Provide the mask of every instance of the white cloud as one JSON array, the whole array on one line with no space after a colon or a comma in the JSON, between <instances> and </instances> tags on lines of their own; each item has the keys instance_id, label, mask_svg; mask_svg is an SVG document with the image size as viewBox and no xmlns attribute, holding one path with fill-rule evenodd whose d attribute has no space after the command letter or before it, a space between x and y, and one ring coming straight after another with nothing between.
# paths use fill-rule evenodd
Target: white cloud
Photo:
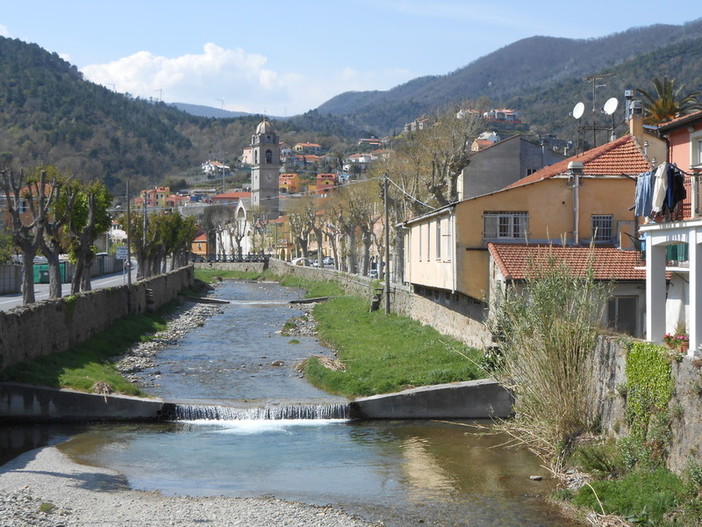
<instances>
[{"instance_id":1,"label":"white cloud","mask_svg":"<svg viewBox=\"0 0 702 527\"><path fill-rule=\"evenodd\" d=\"M264 56L248 53L242 49L225 49L213 43L206 43L202 54L190 54L172 58L155 55L147 51L142 51L106 64L89 65L81 69L88 80L143 98L157 98L162 94L164 100L172 102L184 102L196 104L215 105L219 99L224 99L228 110L263 111L258 106L269 96L279 97L286 91L278 74L265 67L267 60Z\"/></svg>"},{"instance_id":2,"label":"white cloud","mask_svg":"<svg viewBox=\"0 0 702 527\"><path fill-rule=\"evenodd\" d=\"M12 38L12 36L9 30L6 26L0 24L0 36L8 38Z\"/></svg>"},{"instance_id":3,"label":"white cloud","mask_svg":"<svg viewBox=\"0 0 702 527\"><path fill-rule=\"evenodd\" d=\"M162 97L165 102L180 102L218 107L223 104L227 110L278 115L293 115L315 108L332 97L346 91L389 88L412 78L409 70L391 69L380 71L363 71L347 68L334 72L320 73L317 79L299 72L277 72L267 67L267 57L240 49L225 49L213 43L206 43L202 54L190 54L172 58L155 55L147 51L141 51L109 63L84 66L81 70L87 79L124 93L148 99Z\"/></svg>"}]
</instances>

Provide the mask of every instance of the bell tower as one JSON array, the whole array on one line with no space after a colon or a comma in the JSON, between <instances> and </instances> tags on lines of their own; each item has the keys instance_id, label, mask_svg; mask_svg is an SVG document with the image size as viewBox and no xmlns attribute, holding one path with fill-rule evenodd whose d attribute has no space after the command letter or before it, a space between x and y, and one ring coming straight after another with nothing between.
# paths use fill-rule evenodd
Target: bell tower
<instances>
[{"instance_id":1,"label":"bell tower","mask_svg":"<svg viewBox=\"0 0 702 527\"><path fill-rule=\"evenodd\" d=\"M252 135L251 142L253 161L251 176L252 190L252 207L267 212L268 219L276 219L279 215L279 193L280 151L279 139L270 121L266 118L256 126L256 133Z\"/></svg>"}]
</instances>

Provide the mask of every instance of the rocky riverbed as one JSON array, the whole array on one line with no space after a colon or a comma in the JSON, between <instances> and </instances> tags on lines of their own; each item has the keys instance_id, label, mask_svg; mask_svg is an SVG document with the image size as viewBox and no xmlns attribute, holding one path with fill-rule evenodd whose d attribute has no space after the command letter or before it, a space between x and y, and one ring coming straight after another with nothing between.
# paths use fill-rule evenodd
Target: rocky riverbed
<instances>
[{"instance_id":1,"label":"rocky riverbed","mask_svg":"<svg viewBox=\"0 0 702 527\"><path fill-rule=\"evenodd\" d=\"M187 302L166 316L168 326L166 330L155 334L149 341L136 344L124 355L116 360L116 366L119 372L132 383L145 387L153 384L156 373L148 378L141 373L145 370L156 367L156 355L166 347L176 345L185 335L188 331L204 325L208 318L222 311L222 307L216 304Z\"/></svg>"},{"instance_id":2,"label":"rocky riverbed","mask_svg":"<svg viewBox=\"0 0 702 527\"><path fill-rule=\"evenodd\" d=\"M349 527L380 526L382 523L369 523L356 516L335 508L314 506L268 498L184 497L166 497L158 493L130 490L124 477L115 471L75 464L56 447L48 447L26 453L0 468L0 527L105 527L138 526L153 527L207 525L214 527L227 526L270 527Z\"/></svg>"}]
</instances>

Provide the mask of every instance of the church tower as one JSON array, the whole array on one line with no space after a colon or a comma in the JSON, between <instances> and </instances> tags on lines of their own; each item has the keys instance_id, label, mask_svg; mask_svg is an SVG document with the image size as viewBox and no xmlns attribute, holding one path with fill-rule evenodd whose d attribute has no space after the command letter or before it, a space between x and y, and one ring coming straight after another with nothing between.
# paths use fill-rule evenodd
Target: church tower
<instances>
[{"instance_id":1,"label":"church tower","mask_svg":"<svg viewBox=\"0 0 702 527\"><path fill-rule=\"evenodd\" d=\"M262 122L258 124L256 131L251 140L253 162L251 175L252 191L252 207L267 212L269 220L279 217L279 175L281 166L280 161L280 147L278 137L270 121L265 117Z\"/></svg>"}]
</instances>

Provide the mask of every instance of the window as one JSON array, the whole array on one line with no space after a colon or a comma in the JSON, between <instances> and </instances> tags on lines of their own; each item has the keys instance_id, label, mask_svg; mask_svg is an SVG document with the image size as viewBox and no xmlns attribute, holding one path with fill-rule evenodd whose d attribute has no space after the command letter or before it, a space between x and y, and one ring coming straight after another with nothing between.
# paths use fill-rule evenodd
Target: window
<instances>
[{"instance_id":1,"label":"window","mask_svg":"<svg viewBox=\"0 0 702 527\"><path fill-rule=\"evenodd\" d=\"M427 230L426 237L427 242L426 245L426 258L428 262L430 260L431 250L430 235L431 231L430 230L431 224L427 223L426 226L426 232Z\"/></svg>"},{"instance_id":2,"label":"window","mask_svg":"<svg viewBox=\"0 0 702 527\"><path fill-rule=\"evenodd\" d=\"M419 261L422 261L422 237L423 225L420 224L418 227L418 251Z\"/></svg>"},{"instance_id":3,"label":"window","mask_svg":"<svg viewBox=\"0 0 702 527\"><path fill-rule=\"evenodd\" d=\"M270 150L266 150L265 155L266 163L268 164L272 163L272 151Z\"/></svg>"},{"instance_id":4,"label":"window","mask_svg":"<svg viewBox=\"0 0 702 527\"><path fill-rule=\"evenodd\" d=\"M613 215L592 215L592 237L595 243L611 243L613 236Z\"/></svg>"},{"instance_id":5,"label":"window","mask_svg":"<svg viewBox=\"0 0 702 527\"><path fill-rule=\"evenodd\" d=\"M691 155L690 158L691 166L696 167L702 167L702 130L690 134Z\"/></svg>"},{"instance_id":6,"label":"window","mask_svg":"<svg viewBox=\"0 0 702 527\"><path fill-rule=\"evenodd\" d=\"M632 336L637 336L637 326L636 322L637 312L637 297L633 296L621 296L608 299L607 314L607 318L608 328Z\"/></svg>"},{"instance_id":7,"label":"window","mask_svg":"<svg viewBox=\"0 0 702 527\"><path fill-rule=\"evenodd\" d=\"M528 212L486 212L484 215L484 238L489 239L493 238L508 239L525 239L528 233Z\"/></svg>"},{"instance_id":8,"label":"window","mask_svg":"<svg viewBox=\"0 0 702 527\"><path fill-rule=\"evenodd\" d=\"M442 241L441 230L441 220L439 219L436 223L436 238L435 242L436 252L436 260L441 260L441 245Z\"/></svg>"}]
</instances>

